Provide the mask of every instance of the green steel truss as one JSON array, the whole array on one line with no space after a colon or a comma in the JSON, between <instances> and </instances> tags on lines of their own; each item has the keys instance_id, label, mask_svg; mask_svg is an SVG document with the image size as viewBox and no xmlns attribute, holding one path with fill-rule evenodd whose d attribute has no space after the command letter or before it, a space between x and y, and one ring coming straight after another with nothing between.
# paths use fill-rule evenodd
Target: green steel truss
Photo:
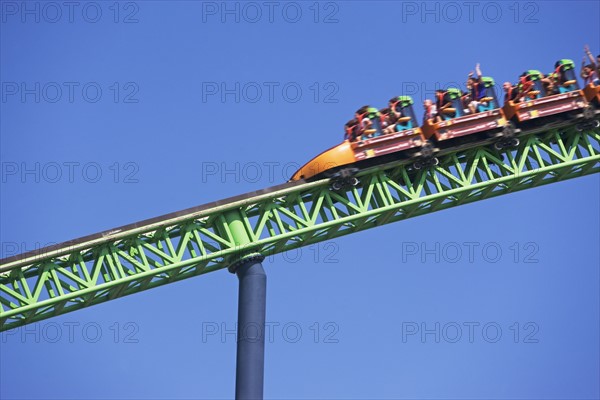
<instances>
[{"instance_id":1,"label":"green steel truss","mask_svg":"<svg viewBox=\"0 0 600 400\"><path fill-rule=\"evenodd\" d=\"M226 267L244 255L257 252L267 256L386 224L472 202L600 171L600 128L580 132L570 126L522 138L519 148L498 153L488 146L473 148L442 156L438 166L415 173L400 165L362 172L359 186L343 192L331 191L327 181L308 183L145 226L106 237L0 266L0 331L13 328Z\"/></svg>"}]
</instances>

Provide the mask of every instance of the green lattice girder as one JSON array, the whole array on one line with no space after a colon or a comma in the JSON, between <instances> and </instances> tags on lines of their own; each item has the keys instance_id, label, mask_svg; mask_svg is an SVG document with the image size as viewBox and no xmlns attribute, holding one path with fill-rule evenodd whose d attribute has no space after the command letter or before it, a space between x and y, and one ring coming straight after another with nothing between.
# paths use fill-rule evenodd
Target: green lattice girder
<instances>
[{"instance_id":1,"label":"green lattice girder","mask_svg":"<svg viewBox=\"0 0 600 400\"><path fill-rule=\"evenodd\" d=\"M600 129L579 132L572 127L523 138L518 149L497 153L488 146L469 149L441 157L439 166L414 174L401 165L359 173L361 186L344 192L332 192L327 181L313 182L217 207L194 214L116 234L78 246L71 246L10 265L0 266L11 269L0 274L0 330L9 329L226 267L242 255L254 252L270 255L412 217L512 192L593 173L600 172Z\"/></svg>"}]
</instances>

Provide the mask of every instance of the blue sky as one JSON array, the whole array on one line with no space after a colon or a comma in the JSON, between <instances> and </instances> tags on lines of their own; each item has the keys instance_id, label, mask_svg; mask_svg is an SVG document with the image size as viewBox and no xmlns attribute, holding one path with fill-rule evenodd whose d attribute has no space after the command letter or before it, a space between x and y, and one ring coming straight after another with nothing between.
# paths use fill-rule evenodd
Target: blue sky
<instances>
[{"instance_id":1,"label":"blue sky","mask_svg":"<svg viewBox=\"0 0 600 400\"><path fill-rule=\"evenodd\" d=\"M282 183L305 161L342 140L342 126L364 103L383 107L391 96L412 93L421 116L420 102L438 87L463 81L476 63L497 81L513 80L526 69L550 71L557 58L572 58L579 67L586 42L596 56L600 51L600 6L597 1L549 2L408 2L376 1L237 3L179 1L99 2L0 2L0 53L0 156L2 163L0 229L3 257L193 206ZM496 198L397 223L273 257L263 262L268 276L267 318L271 328L266 349L265 398L361 398L599 399L600 178L594 175ZM234 393L237 278L223 270L58 317L0 335L0 398L7 399L232 398Z\"/></svg>"}]
</instances>

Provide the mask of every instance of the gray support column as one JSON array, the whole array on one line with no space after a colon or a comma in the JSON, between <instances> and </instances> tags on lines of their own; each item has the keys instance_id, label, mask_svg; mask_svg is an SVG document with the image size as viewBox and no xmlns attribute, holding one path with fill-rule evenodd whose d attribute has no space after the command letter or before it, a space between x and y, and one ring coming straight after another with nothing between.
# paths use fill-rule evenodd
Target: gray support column
<instances>
[{"instance_id":1,"label":"gray support column","mask_svg":"<svg viewBox=\"0 0 600 400\"><path fill-rule=\"evenodd\" d=\"M265 324L266 304L266 275L261 263L265 257L258 255L254 255L245 258L230 267L229 271L236 274L239 279L238 320L237 333L236 387L235 398L239 400L254 399L263 399L264 365Z\"/></svg>"}]
</instances>

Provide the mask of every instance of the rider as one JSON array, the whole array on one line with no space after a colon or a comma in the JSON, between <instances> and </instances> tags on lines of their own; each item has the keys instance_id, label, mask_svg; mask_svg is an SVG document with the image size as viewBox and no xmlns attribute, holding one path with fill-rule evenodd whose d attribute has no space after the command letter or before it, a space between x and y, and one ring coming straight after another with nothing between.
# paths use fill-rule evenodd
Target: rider
<instances>
[{"instance_id":1,"label":"rider","mask_svg":"<svg viewBox=\"0 0 600 400\"><path fill-rule=\"evenodd\" d=\"M379 110L381 125L381 127L383 131L383 133L387 133L386 128L390 127L391 123L390 116L390 109L388 108L384 108Z\"/></svg>"},{"instance_id":2,"label":"rider","mask_svg":"<svg viewBox=\"0 0 600 400\"><path fill-rule=\"evenodd\" d=\"M528 75L526 71L525 73L521 74L518 85L518 97L517 102L521 101L525 101L527 96L529 96L529 92L533 90L534 88L534 83Z\"/></svg>"},{"instance_id":3,"label":"rider","mask_svg":"<svg viewBox=\"0 0 600 400\"><path fill-rule=\"evenodd\" d=\"M355 119L353 119L348 121L345 125L345 132L344 139L346 140L355 141L357 136L358 130L358 121Z\"/></svg>"},{"instance_id":4,"label":"rider","mask_svg":"<svg viewBox=\"0 0 600 400\"><path fill-rule=\"evenodd\" d=\"M544 86L547 95L552 95L558 93L558 86L562 83L562 73L559 66L559 69L547 74L541 81Z\"/></svg>"},{"instance_id":5,"label":"rider","mask_svg":"<svg viewBox=\"0 0 600 400\"><path fill-rule=\"evenodd\" d=\"M384 134L390 134L396 132L396 125L401 117L402 117L402 113L395 108L398 102L398 97L392 97L388 102L389 111L388 116L388 126L383 130Z\"/></svg>"},{"instance_id":6,"label":"rider","mask_svg":"<svg viewBox=\"0 0 600 400\"><path fill-rule=\"evenodd\" d=\"M440 122L443 120L442 113L445 108L451 107L451 103L447 101L446 100L446 91L441 89L437 89L435 92L435 100L436 98L435 107L436 109L435 122Z\"/></svg>"},{"instance_id":7,"label":"rider","mask_svg":"<svg viewBox=\"0 0 600 400\"><path fill-rule=\"evenodd\" d=\"M357 131L357 136L363 136L366 130L370 129L372 125L372 121L367 117L367 113L370 106L366 105L357 110L355 113L355 118L357 121L358 127Z\"/></svg>"},{"instance_id":8,"label":"rider","mask_svg":"<svg viewBox=\"0 0 600 400\"><path fill-rule=\"evenodd\" d=\"M423 103L424 111L423 121L431 120L435 123L438 116L437 112L437 108L430 99L426 99Z\"/></svg>"},{"instance_id":9,"label":"rider","mask_svg":"<svg viewBox=\"0 0 600 400\"><path fill-rule=\"evenodd\" d=\"M592 69L594 69L596 73L596 79L600 78L600 55L597 56L595 61L594 59L588 45L584 45L584 51L586 54L590 62L587 66L593 66ZM585 66L586 62L584 57L582 64L583 65ZM582 75L582 78L586 79L583 75ZM583 74L583 67L582 69L582 74Z\"/></svg>"},{"instance_id":10,"label":"rider","mask_svg":"<svg viewBox=\"0 0 600 400\"><path fill-rule=\"evenodd\" d=\"M503 83L503 88L505 92L504 103L508 103L506 102L511 101L517 102L518 94L518 90L517 86L511 84L509 81Z\"/></svg>"},{"instance_id":11,"label":"rider","mask_svg":"<svg viewBox=\"0 0 600 400\"><path fill-rule=\"evenodd\" d=\"M476 76L475 78L472 70L469 74L467 81L467 88L469 93L468 97L470 101L469 100L468 107L469 111L473 114L477 112L477 108L481 102L480 100L485 97L485 87L481 80L482 76L479 63L477 63L475 68Z\"/></svg>"},{"instance_id":12,"label":"rider","mask_svg":"<svg viewBox=\"0 0 600 400\"><path fill-rule=\"evenodd\" d=\"M600 85L600 79L598 78L598 74L596 66L593 64L589 64L587 65L583 65L581 70L580 75L584 80L584 85L588 86L588 84L592 83L595 85Z\"/></svg>"}]
</instances>

